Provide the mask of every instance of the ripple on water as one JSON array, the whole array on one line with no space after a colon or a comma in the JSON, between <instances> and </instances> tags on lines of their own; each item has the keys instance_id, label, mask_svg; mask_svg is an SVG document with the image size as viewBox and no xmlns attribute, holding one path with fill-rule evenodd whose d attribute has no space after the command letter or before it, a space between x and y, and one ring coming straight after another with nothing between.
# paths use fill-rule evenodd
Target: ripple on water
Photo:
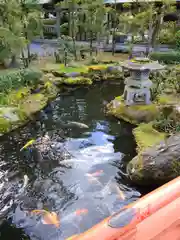
<instances>
[{"instance_id":1,"label":"ripple on water","mask_svg":"<svg viewBox=\"0 0 180 240\"><path fill-rule=\"evenodd\" d=\"M140 197L140 193L135 189L131 188L127 183L121 181L121 163L123 163L124 155L127 155L127 145L130 153L135 146L133 138L130 136L131 128L127 125L120 125L114 120L109 121L105 117L103 111L104 106L103 101L109 101L120 94L121 90L117 85L113 86L102 85L92 88L89 92L85 89L77 90L70 95L58 97L51 105L52 111L47 111L43 114L38 116L38 121L34 122L4 138L0 147L1 158L0 166L0 170L4 171L12 169L17 170L19 174L17 178L12 176L11 180L17 179L17 183L22 179L24 174L28 174L30 181L27 191L20 199L14 212L9 215L13 217L13 222L16 227L23 228L27 235L34 239L35 236L42 240L51 239L56 239L60 240L72 235L86 230L132 201ZM20 153L20 148L29 140L35 138L42 138L46 133L50 136L47 154L52 158L45 158L42 153L41 162L37 156L32 158L32 152L29 148ZM29 213L35 208L55 211L60 218L61 223L59 228L52 225L44 224L42 221L43 215L33 216ZM70 121L75 122L79 121L89 126L89 129L71 128L63 128L62 122L66 123ZM2 182L0 185L0 193L1 195L1 187L8 197L8 192L14 193L13 188L1 186ZM62 130L65 135L61 138ZM113 146L116 141L116 150ZM63 155L64 153L68 153L67 156ZM15 189L20 189L15 185ZM25 239L22 235L20 239ZM42 117L45 113L46 117Z\"/></svg>"}]
</instances>

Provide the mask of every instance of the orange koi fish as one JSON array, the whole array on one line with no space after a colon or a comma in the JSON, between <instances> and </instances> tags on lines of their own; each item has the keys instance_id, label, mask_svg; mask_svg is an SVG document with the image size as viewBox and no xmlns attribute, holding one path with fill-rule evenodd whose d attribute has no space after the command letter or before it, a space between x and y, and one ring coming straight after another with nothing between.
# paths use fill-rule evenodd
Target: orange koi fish
<instances>
[{"instance_id":1,"label":"orange koi fish","mask_svg":"<svg viewBox=\"0 0 180 240\"><path fill-rule=\"evenodd\" d=\"M86 215L88 213L88 209L79 209L75 211L75 214L78 215Z\"/></svg>"},{"instance_id":2,"label":"orange koi fish","mask_svg":"<svg viewBox=\"0 0 180 240\"><path fill-rule=\"evenodd\" d=\"M58 228L60 226L60 222L59 218L55 212L49 212L45 210L40 210L36 209L30 212L32 213L39 214L43 214L42 224L43 222L43 224L54 225Z\"/></svg>"},{"instance_id":3,"label":"orange koi fish","mask_svg":"<svg viewBox=\"0 0 180 240\"><path fill-rule=\"evenodd\" d=\"M76 220L77 218L78 217L83 215L87 215L88 213L88 209L77 209L77 210L67 215L62 218L61 222L71 222Z\"/></svg>"},{"instance_id":4,"label":"orange koi fish","mask_svg":"<svg viewBox=\"0 0 180 240\"><path fill-rule=\"evenodd\" d=\"M100 170L95 171L97 172L91 173L86 173L86 176L93 177L97 177L101 176L104 172L102 169Z\"/></svg>"}]
</instances>

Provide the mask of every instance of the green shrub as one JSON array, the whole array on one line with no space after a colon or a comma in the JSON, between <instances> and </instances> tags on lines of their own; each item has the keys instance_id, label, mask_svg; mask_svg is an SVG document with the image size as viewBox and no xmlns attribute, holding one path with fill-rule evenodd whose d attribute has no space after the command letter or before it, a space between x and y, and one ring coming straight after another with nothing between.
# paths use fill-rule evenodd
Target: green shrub
<instances>
[{"instance_id":1,"label":"green shrub","mask_svg":"<svg viewBox=\"0 0 180 240\"><path fill-rule=\"evenodd\" d=\"M40 70L34 69L24 69L20 71L22 72L21 73L22 81L23 85L34 85L38 84L40 79L42 76L42 72Z\"/></svg>"},{"instance_id":2,"label":"green shrub","mask_svg":"<svg viewBox=\"0 0 180 240\"><path fill-rule=\"evenodd\" d=\"M179 114L175 113L177 112L173 110L172 106L166 107L164 107L160 112L160 113L157 118L153 123L153 127L158 130L158 131L163 132L170 134L174 134L175 133L180 132L180 121Z\"/></svg>"},{"instance_id":3,"label":"green shrub","mask_svg":"<svg viewBox=\"0 0 180 240\"><path fill-rule=\"evenodd\" d=\"M176 45L177 49L180 49L180 30L176 32L175 37Z\"/></svg>"},{"instance_id":4,"label":"green shrub","mask_svg":"<svg viewBox=\"0 0 180 240\"><path fill-rule=\"evenodd\" d=\"M168 29L163 29L160 31L159 38L159 43L163 44L167 44L174 45L176 44L176 41L174 33Z\"/></svg>"},{"instance_id":5,"label":"green shrub","mask_svg":"<svg viewBox=\"0 0 180 240\"><path fill-rule=\"evenodd\" d=\"M157 61L162 62L166 64L180 63L180 52L176 51L173 51L169 52L153 52L150 54L150 58L153 60L159 60Z\"/></svg>"},{"instance_id":6,"label":"green shrub","mask_svg":"<svg viewBox=\"0 0 180 240\"><path fill-rule=\"evenodd\" d=\"M60 25L60 31L62 35L68 35L69 31L69 24L67 23L62 23L64 24Z\"/></svg>"},{"instance_id":7,"label":"green shrub","mask_svg":"<svg viewBox=\"0 0 180 240\"><path fill-rule=\"evenodd\" d=\"M42 75L42 72L38 70L32 69L23 69L19 70L9 70L1 71L0 78L0 92L3 93L7 93L12 90L15 89L17 89L23 86L32 85L36 85L39 81Z\"/></svg>"}]
</instances>

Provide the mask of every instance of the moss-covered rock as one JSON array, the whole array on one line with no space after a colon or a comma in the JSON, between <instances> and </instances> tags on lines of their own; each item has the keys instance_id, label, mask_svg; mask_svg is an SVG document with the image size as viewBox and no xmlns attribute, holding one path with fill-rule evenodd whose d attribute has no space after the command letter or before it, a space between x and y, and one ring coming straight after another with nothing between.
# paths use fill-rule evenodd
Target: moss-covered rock
<instances>
[{"instance_id":1,"label":"moss-covered rock","mask_svg":"<svg viewBox=\"0 0 180 240\"><path fill-rule=\"evenodd\" d=\"M100 65L92 65L88 66L88 70L91 71L103 71L104 70L105 71L109 66L110 65L102 64Z\"/></svg>"},{"instance_id":2,"label":"moss-covered rock","mask_svg":"<svg viewBox=\"0 0 180 240\"><path fill-rule=\"evenodd\" d=\"M25 122L27 118L25 112L20 109L21 108L15 107L11 107L5 106L7 107L1 107L0 110L0 135L1 135L10 131L16 128L24 123L24 120Z\"/></svg>"},{"instance_id":3,"label":"moss-covered rock","mask_svg":"<svg viewBox=\"0 0 180 240\"><path fill-rule=\"evenodd\" d=\"M157 117L158 113L158 108L156 105L156 104L145 105L141 105L127 106L124 104L123 98L124 97L120 96L118 97L117 97L107 105L107 113L125 121L129 122L132 124L138 125L139 124L144 122L147 123L152 121Z\"/></svg>"},{"instance_id":4,"label":"moss-covered rock","mask_svg":"<svg viewBox=\"0 0 180 240\"><path fill-rule=\"evenodd\" d=\"M8 104L12 105L16 105L29 95L30 95L30 87L24 87L22 88L21 88L17 90L12 91L8 96Z\"/></svg>"},{"instance_id":5,"label":"moss-covered rock","mask_svg":"<svg viewBox=\"0 0 180 240\"><path fill-rule=\"evenodd\" d=\"M31 116L33 114L39 111L45 107L47 103L48 99L48 97L40 93L36 94L33 94L27 97L24 102L20 104L20 108L27 116Z\"/></svg>"},{"instance_id":6,"label":"moss-covered rock","mask_svg":"<svg viewBox=\"0 0 180 240\"><path fill-rule=\"evenodd\" d=\"M63 83L69 85L90 85L92 84L92 80L89 78L81 77L77 77L75 78L64 78Z\"/></svg>"},{"instance_id":7,"label":"moss-covered rock","mask_svg":"<svg viewBox=\"0 0 180 240\"><path fill-rule=\"evenodd\" d=\"M149 147L151 147L155 145L156 144L158 144L165 139L166 135L165 133L161 133L154 129L153 127L153 123L147 123L149 124L143 123L141 124L133 130L133 134L134 134L137 145L138 154L139 153L140 153Z\"/></svg>"},{"instance_id":8,"label":"moss-covered rock","mask_svg":"<svg viewBox=\"0 0 180 240\"><path fill-rule=\"evenodd\" d=\"M180 134L176 134L156 145L146 149L142 153L137 155L127 166L127 171L130 178L134 183L141 185L147 185L162 184L171 180L179 176L180 174Z\"/></svg>"},{"instance_id":9,"label":"moss-covered rock","mask_svg":"<svg viewBox=\"0 0 180 240\"><path fill-rule=\"evenodd\" d=\"M49 81L47 81L44 85L44 90L43 92L48 99L52 99L55 98L60 90L55 84Z\"/></svg>"},{"instance_id":10,"label":"moss-covered rock","mask_svg":"<svg viewBox=\"0 0 180 240\"><path fill-rule=\"evenodd\" d=\"M66 74L77 73L81 74L82 73L87 73L88 71L87 65L86 67L85 65L79 66L64 66L64 64L55 64L51 63L53 64L46 64L44 68L40 69L45 73L52 73L57 77L65 76Z\"/></svg>"},{"instance_id":11,"label":"moss-covered rock","mask_svg":"<svg viewBox=\"0 0 180 240\"><path fill-rule=\"evenodd\" d=\"M10 121L9 121L6 119L2 117L0 117L0 136L1 136L5 133L9 132L11 129L11 125Z\"/></svg>"}]
</instances>

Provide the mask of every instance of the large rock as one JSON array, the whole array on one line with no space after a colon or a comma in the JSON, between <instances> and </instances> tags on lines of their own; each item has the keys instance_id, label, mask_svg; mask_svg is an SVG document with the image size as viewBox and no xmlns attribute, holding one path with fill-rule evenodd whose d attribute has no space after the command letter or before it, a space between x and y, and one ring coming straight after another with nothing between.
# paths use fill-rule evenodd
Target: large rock
<instances>
[{"instance_id":1,"label":"large rock","mask_svg":"<svg viewBox=\"0 0 180 240\"><path fill-rule=\"evenodd\" d=\"M8 107L1 107L0 110L0 136L16 128L21 125L21 123L25 121L26 119L26 115L24 111L19 108L15 107L10 107L6 106Z\"/></svg>"},{"instance_id":2,"label":"large rock","mask_svg":"<svg viewBox=\"0 0 180 240\"><path fill-rule=\"evenodd\" d=\"M123 97L121 96L119 97L117 97L107 105L107 113L110 115L112 115L118 118L136 125L141 123L143 122L147 123L153 121L157 116L159 112L158 107L154 104L146 105L142 105L126 106L123 100Z\"/></svg>"},{"instance_id":3,"label":"large rock","mask_svg":"<svg viewBox=\"0 0 180 240\"><path fill-rule=\"evenodd\" d=\"M33 94L27 97L20 106L20 107L27 116L31 116L33 114L40 111L41 110L46 106L48 101L48 97L47 97L44 95L40 93L36 94Z\"/></svg>"},{"instance_id":4,"label":"large rock","mask_svg":"<svg viewBox=\"0 0 180 240\"><path fill-rule=\"evenodd\" d=\"M141 153L140 153L129 163L127 167L127 171L131 180L135 183L141 185L147 185L162 184L171 180L175 178L180 175L180 133L172 136L158 144L152 147L148 148Z\"/></svg>"}]
</instances>

